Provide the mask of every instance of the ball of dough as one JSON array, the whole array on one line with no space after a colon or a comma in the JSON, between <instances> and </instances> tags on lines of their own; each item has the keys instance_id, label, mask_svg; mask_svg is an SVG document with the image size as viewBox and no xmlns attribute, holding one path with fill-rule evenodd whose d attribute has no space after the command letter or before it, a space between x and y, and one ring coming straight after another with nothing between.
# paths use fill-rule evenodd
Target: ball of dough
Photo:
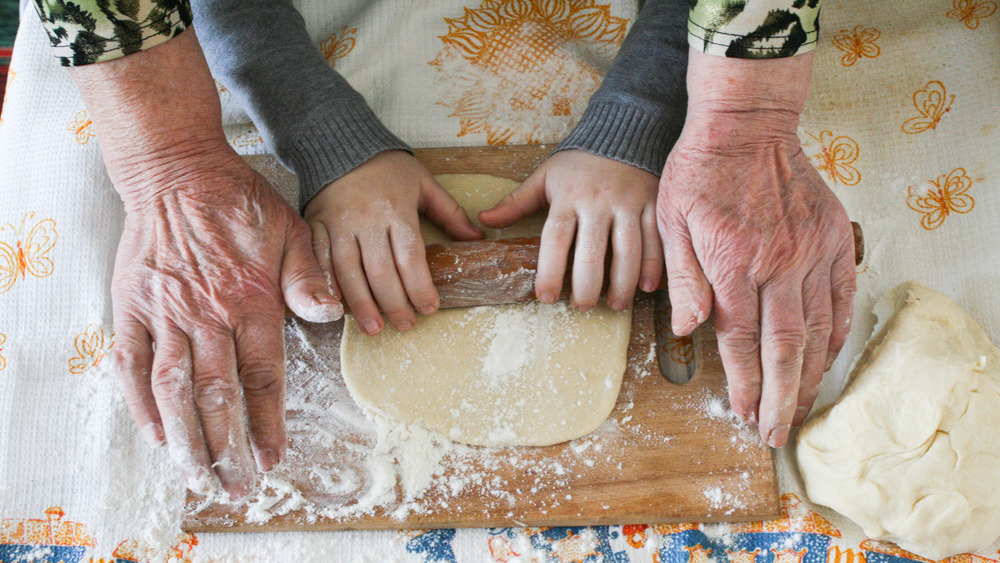
<instances>
[{"instance_id":1,"label":"ball of dough","mask_svg":"<svg viewBox=\"0 0 1000 563\"><path fill-rule=\"evenodd\" d=\"M935 560L985 547L1000 535L1000 353L982 329L965 311L944 295L909 281L890 291L875 310L881 322L856 367L844 395L829 409L809 421L798 435L796 456L811 501L831 507L860 525L871 538L893 541L904 549Z\"/></svg>"}]
</instances>

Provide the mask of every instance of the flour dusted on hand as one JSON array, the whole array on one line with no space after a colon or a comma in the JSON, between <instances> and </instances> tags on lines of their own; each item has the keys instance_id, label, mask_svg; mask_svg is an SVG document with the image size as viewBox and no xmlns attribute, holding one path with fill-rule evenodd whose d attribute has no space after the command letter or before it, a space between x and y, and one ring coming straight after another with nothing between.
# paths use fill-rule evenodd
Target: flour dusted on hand
<instances>
[{"instance_id":1,"label":"flour dusted on hand","mask_svg":"<svg viewBox=\"0 0 1000 563\"><path fill-rule=\"evenodd\" d=\"M390 327L374 338L363 334L352 317L346 320L341 350L343 377L354 399L365 408L397 421L419 425L459 442L485 446L548 445L573 439L595 430L613 409L625 369L631 319L630 311L616 312L602 305L582 314L562 302L551 305L532 303L440 311L428 317L421 317L414 328L401 334ZM517 182L479 175L437 177L473 217L517 186ZM489 236L512 237L538 235L544 218L532 217L520 224ZM424 228L425 243L441 242L440 232Z\"/></svg>"}]
</instances>

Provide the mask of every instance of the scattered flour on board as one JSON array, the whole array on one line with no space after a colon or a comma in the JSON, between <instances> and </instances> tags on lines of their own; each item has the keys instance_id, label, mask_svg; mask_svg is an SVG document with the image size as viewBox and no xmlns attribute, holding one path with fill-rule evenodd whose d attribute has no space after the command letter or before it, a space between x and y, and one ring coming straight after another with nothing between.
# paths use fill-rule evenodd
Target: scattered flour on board
<instances>
[{"instance_id":1,"label":"scattered flour on board","mask_svg":"<svg viewBox=\"0 0 1000 563\"><path fill-rule=\"evenodd\" d=\"M566 488L598 464L622 467L622 459L613 459L619 449L611 445L650 444L665 445L671 440L670 429L643 428L633 420L635 385L623 384L618 408L595 432L573 441L557 456L538 457L527 447L490 448L466 446L414 425L403 425L360 409L347 392L340 375L338 340L329 325L306 325L291 321L286 325L288 409L289 450L284 465L265 479L244 518L250 523L264 523L278 516L310 524L321 518L342 520L383 513L398 519L443 508L462 510L459 498L481 498L492 513L513 515L514 502L547 510L573 501ZM521 323L521 319L499 318L491 329L496 332L483 377L499 377L531 354L528 347L513 343L502 337L510 323ZM711 506L726 514L747 506L742 490L749 489L749 475L744 473L702 491ZM741 426L722 398L707 394L690 397L704 414L691 424L720 421ZM757 435L749 426L733 440L737 451ZM511 468L521 475L531 475L529 481L507 482L503 468Z\"/></svg>"},{"instance_id":2,"label":"scattered flour on board","mask_svg":"<svg viewBox=\"0 0 1000 563\"><path fill-rule=\"evenodd\" d=\"M761 441L756 428L742 422L731 409L726 398L714 394L707 390L703 390L692 397L692 402L705 419L716 423L729 424L734 431L730 439L730 447L734 450L733 455L745 454L750 448L759 446ZM724 482L720 480L719 485L706 487L700 492L713 510L719 510L721 515L730 515L739 510L746 509L751 496L751 474L745 471L736 476L728 476ZM699 427L696 421L695 428Z\"/></svg>"},{"instance_id":3,"label":"scattered flour on board","mask_svg":"<svg viewBox=\"0 0 1000 563\"><path fill-rule=\"evenodd\" d=\"M560 456L539 458L529 447L485 448L462 445L418 426L400 424L371 412L360 410L340 380L338 339L328 336L321 325L303 325L291 320L286 326L288 410L288 429L290 445L284 465L262 481L259 493L251 500L244 519L260 525L280 515L311 523L323 518L338 520L385 512L398 519L446 506L460 496L476 495L497 512L512 508L515 502L537 502L551 508L573 500L566 498L566 487L598 462L619 463L608 444L623 440L621 426L629 420L611 417L594 432L575 441ZM499 377L531 356L531 350L505 338L514 324L523 328L523 319L499 317L493 327L495 348L488 355L485 377ZM504 467L535 476L527 482L509 483L502 477Z\"/></svg>"}]
</instances>

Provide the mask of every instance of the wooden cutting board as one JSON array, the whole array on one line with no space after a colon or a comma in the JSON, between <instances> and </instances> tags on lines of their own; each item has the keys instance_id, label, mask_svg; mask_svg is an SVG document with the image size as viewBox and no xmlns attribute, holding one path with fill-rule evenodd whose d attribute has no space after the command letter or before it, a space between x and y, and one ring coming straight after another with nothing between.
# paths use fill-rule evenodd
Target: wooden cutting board
<instances>
[{"instance_id":1,"label":"wooden cutting board","mask_svg":"<svg viewBox=\"0 0 1000 563\"><path fill-rule=\"evenodd\" d=\"M310 405L308 399L293 399L296 392L316 386L318 382L342 391L344 386L339 370L339 344L342 322L314 326L294 320L288 329L308 341L313 365L289 370L289 459L273 475L298 491L302 498L271 511L279 514L260 524L247 521L247 507L207 503L193 495L188 499L184 529L191 532L433 528L450 527L565 526L713 521L767 520L781 513L772 451L758 439L755 429L738 423L729 411L725 381L712 326L700 327L691 341L665 342L660 346L693 346L695 376L682 386L662 378L657 360L653 300L644 295L635 301L627 367L618 401L608 421L591 436L547 447L483 449L445 466L436 487L414 501L403 502L401 488L397 486L397 501L366 513L332 517L323 516L358 501L365 487L331 496L329 474L347 465L359 467L357 437L346 431L318 429L307 424L322 405ZM432 173L485 173L522 181L547 157L551 146L530 146L417 149L417 156ZM270 157L247 157L279 190L294 186L296 180Z\"/></svg>"}]
</instances>

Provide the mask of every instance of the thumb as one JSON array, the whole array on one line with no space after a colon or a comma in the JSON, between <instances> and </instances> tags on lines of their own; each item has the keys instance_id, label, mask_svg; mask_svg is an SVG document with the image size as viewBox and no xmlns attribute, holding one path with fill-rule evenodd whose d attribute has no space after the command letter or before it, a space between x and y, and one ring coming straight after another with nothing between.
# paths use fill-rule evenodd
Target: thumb
<instances>
[{"instance_id":1,"label":"thumb","mask_svg":"<svg viewBox=\"0 0 1000 563\"><path fill-rule=\"evenodd\" d=\"M457 240L471 240L483 238L483 232L473 225L465 211L451 195L433 179L423 183L419 211L443 230L447 234Z\"/></svg>"},{"instance_id":2,"label":"thumb","mask_svg":"<svg viewBox=\"0 0 1000 563\"><path fill-rule=\"evenodd\" d=\"M664 243L669 298L672 312L671 317L672 332L679 336L685 336L691 333L708 318L713 306L714 295L711 286L706 277L694 250L691 236L686 224L677 224L665 225L661 218L660 225L661 237Z\"/></svg>"},{"instance_id":3,"label":"thumb","mask_svg":"<svg viewBox=\"0 0 1000 563\"><path fill-rule=\"evenodd\" d=\"M536 171L521 185L509 193L490 209L480 212L478 217L483 224L492 228L506 228L526 216L530 215L547 206L547 201L545 195L545 172Z\"/></svg>"},{"instance_id":4,"label":"thumb","mask_svg":"<svg viewBox=\"0 0 1000 563\"><path fill-rule=\"evenodd\" d=\"M295 216L296 224L291 228L285 244L280 273L280 283L286 304L299 317L310 322L329 322L342 318L344 311L343 306L331 289L332 281L328 282L313 251L310 230L302 220Z\"/></svg>"}]
</instances>

